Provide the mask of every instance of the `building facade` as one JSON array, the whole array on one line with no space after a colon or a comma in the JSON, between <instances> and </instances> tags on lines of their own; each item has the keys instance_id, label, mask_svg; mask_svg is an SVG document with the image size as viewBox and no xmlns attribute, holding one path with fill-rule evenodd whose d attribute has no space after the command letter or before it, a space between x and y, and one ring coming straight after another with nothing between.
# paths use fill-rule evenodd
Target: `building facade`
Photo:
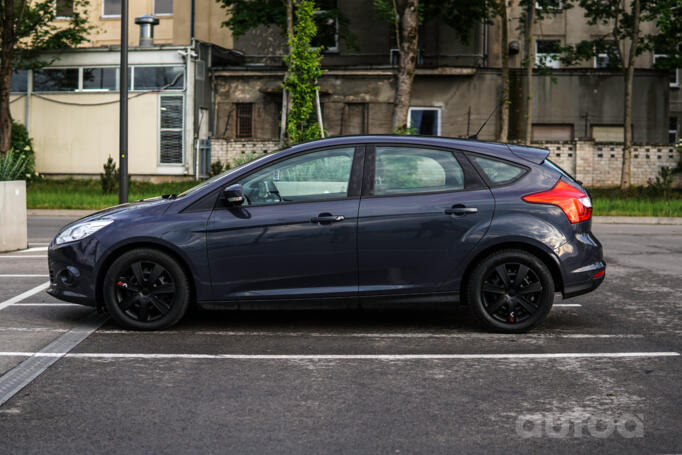
<instances>
[{"instance_id":1,"label":"building facade","mask_svg":"<svg viewBox=\"0 0 682 455\"><path fill-rule=\"evenodd\" d=\"M210 128L213 109L209 70L213 64L225 65L239 60L239 55L231 51L232 41L230 33L219 25L225 13L213 0L177 1L167 0L138 0L130 2L129 27L129 172L134 178L157 179L167 176L200 176L206 174L209 160L205 145L213 133ZM91 2L88 17L94 29L87 44L80 48L61 53L51 65L39 71L17 71L12 78L11 112L14 119L25 124L34 140L37 171L42 174L67 177L91 176L100 173L108 157L118 158L118 134L120 38L120 0L96 0ZM141 43L135 19L146 14L158 18L151 43ZM67 17L70 10L61 8L60 13Z\"/></svg>"}]
</instances>

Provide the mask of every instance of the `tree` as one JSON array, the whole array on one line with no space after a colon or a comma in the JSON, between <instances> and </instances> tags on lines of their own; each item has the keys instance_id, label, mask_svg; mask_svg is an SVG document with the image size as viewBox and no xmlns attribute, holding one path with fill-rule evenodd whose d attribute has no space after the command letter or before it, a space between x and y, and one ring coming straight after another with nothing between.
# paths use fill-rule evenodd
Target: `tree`
<instances>
[{"instance_id":1,"label":"tree","mask_svg":"<svg viewBox=\"0 0 682 455\"><path fill-rule=\"evenodd\" d=\"M319 138L321 134L321 129L315 114L315 100L318 88L317 80L322 74L320 48L312 48L311 41L318 31L314 20L315 6L312 0L295 0L295 22L293 26L293 31L288 40L290 54L284 58L288 69L286 78L283 85L289 94L290 111L287 117L287 124L286 129L289 143L294 144L300 142Z\"/></svg>"},{"instance_id":2,"label":"tree","mask_svg":"<svg viewBox=\"0 0 682 455\"><path fill-rule=\"evenodd\" d=\"M87 40L87 35L92 29L84 13L90 0L73 0L69 2L55 2L55 0L0 0L0 153L6 152L10 146L12 123L9 103L12 72L21 69L39 69L53 62L57 57L57 52L66 48L77 46ZM59 24L52 22L59 12L60 16L71 15L68 22ZM47 57L47 51L52 51Z\"/></svg>"},{"instance_id":3,"label":"tree","mask_svg":"<svg viewBox=\"0 0 682 455\"><path fill-rule=\"evenodd\" d=\"M404 133L410 130L407 120L418 53L419 31L419 24L431 20L440 20L455 30L464 43L468 43L476 26L488 22L490 17L495 14L496 0L465 1L459 0L374 0L374 8L394 29L396 43L399 53L399 68L394 106L392 127L395 132Z\"/></svg>"},{"instance_id":4,"label":"tree","mask_svg":"<svg viewBox=\"0 0 682 455\"><path fill-rule=\"evenodd\" d=\"M562 61L571 64L597 57L601 53L608 53L610 67L622 69L624 80L624 142L620 187L625 190L631 183L631 161L633 141L632 126L632 98L636 57L645 52L654 50L658 53L664 53L669 56L662 62L657 63L660 68L669 69L682 66L680 44L682 40L682 3L678 0L576 0L577 4L585 10L585 15L590 25L605 25L610 27L608 33L596 37L592 40L586 40L572 46L563 47ZM643 33L642 24L652 22L656 24L657 31L653 33Z\"/></svg>"},{"instance_id":5,"label":"tree","mask_svg":"<svg viewBox=\"0 0 682 455\"><path fill-rule=\"evenodd\" d=\"M501 142L506 142L508 139L509 125L509 113L511 100L510 97L510 81L509 58L509 6L507 0L499 0L497 4L497 13L500 18L500 32L501 36L500 43L500 52L502 63L502 90L501 123L501 127L498 139Z\"/></svg>"}]
</instances>

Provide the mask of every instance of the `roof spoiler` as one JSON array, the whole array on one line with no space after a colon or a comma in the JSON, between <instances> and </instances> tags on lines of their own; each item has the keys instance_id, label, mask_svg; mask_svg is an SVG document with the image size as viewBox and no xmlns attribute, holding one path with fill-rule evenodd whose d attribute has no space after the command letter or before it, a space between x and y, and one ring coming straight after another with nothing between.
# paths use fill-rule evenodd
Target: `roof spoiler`
<instances>
[{"instance_id":1,"label":"roof spoiler","mask_svg":"<svg viewBox=\"0 0 682 455\"><path fill-rule=\"evenodd\" d=\"M527 160L536 164L542 164L545 160L549 154L549 150L541 148L508 144L511 152L518 157Z\"/></svg>"}]
</instances>

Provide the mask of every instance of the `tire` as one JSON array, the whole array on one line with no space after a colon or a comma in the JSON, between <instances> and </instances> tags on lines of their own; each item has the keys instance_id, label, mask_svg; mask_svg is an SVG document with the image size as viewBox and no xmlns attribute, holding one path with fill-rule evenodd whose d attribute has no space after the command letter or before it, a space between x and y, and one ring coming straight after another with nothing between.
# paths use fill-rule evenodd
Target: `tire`
<instances>
[{"instance_id":1,"label":"tire","mask_svg":"<svg viewBox=\"0 0 682 455\"><path fill-rule=\"evenodd\" d=\"M509 249L492 253L477 264L470 275L466 285L466 298L474 318L487 330L504 333L523 333L543 322L552 307L554 296L554 283L551 273L543 261L534 255L522 250ZM521 274L520 282L516 281Z\"/></svg>"},{"instance_id":2,"label":"tire","mask_svg":"<svg viewBox=\"0 0 682 455\"><path fill-rule=\"evenodd\" d=\"M185 315L189 305L191 292L187 276L178 262L165 253L152 249L144 248L129 251L123 254L112 263L105 276L103 283L103 295L106 307L109 313L118 324L128 329L137 330L163 330L175 324Z\"/></svg>"}]
</instances>

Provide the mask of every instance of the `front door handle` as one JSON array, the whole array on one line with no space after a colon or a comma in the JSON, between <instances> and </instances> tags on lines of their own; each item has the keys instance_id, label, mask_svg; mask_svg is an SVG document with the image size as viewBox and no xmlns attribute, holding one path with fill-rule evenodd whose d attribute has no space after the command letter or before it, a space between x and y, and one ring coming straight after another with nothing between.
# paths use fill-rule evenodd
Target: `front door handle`
<instances>
[{"instance_id":1,"label":"front door handle","mask_svg":"<svg viewBox=\"0 0 682 455\"><path fill-rule=\"evenodd\" d=\"M462 216L470 214L474 214L478 213L478 209L471 207L466 207L463 205L456 205L451 208L445 210L444 213L448 215Z\"/></svg>"},{"instance_id":2,"label":"front door handle","mask_svg":"<svg viewBox=\"0 0 682 455\"><path fill-rule=\"evenodd\" d=\"M329 213L322 213L315 217L311 218L311 222L314 223L323 223L340 222L344 220L346 218L342 215L333 215Z\"/></svg>"}]
</instances>

